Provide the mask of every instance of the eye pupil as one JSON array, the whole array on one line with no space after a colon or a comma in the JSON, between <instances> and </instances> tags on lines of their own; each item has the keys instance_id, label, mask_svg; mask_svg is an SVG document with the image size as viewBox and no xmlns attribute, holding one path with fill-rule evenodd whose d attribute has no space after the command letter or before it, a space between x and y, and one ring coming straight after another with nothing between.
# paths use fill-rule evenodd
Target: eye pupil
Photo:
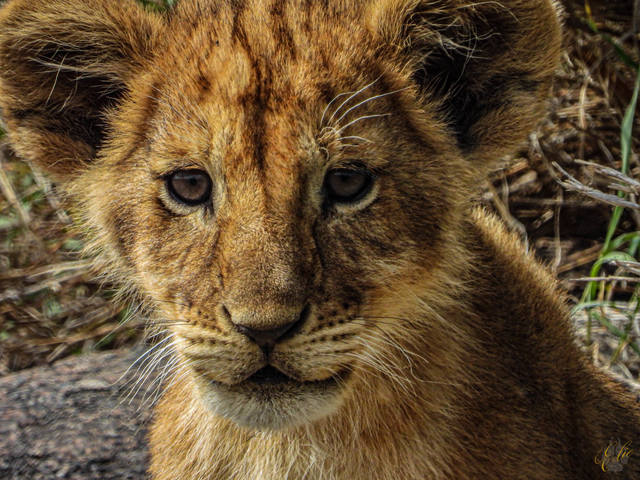
<instances>
[{"instance_id":1,"label":"eye pupil","mask_svg":"<svg viewBox=\"0 0 640 480\"><path fill-rule=\"evenodd\" d=\"M167 187L169 192L174 199L179 202L191 206L200 205L206 203L210 200L212 187L212 181L205 171L195 170L182 170L172 173L167 179Z\"/></svg>"},{"instance_id":2,"label":"eye pupil","mask_svg":"<svg viewBox=\"0 0 640 480\"><path fill-rule=\"evenodd\" d=\"M328 173L325 182L327 192L331 200L340 203L347 203L354 202L361 199L370 191L372 184L372 176L369 172L361 170L336 169Z\"/></svg>"}]
</instances>

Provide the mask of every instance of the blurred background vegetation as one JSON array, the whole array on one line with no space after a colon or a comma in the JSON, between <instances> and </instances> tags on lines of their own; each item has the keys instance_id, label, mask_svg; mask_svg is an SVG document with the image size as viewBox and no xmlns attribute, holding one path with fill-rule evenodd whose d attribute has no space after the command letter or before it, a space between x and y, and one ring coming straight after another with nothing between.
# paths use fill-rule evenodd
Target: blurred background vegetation
<instances>
[{"instance_id":1,"label":"blurred background vegetation","mask_svg":"<svg viewBox=\"0 0 640 480\"><path fill-rule=\"evenodd\" d=\"M640 83L639 48L640 0L565 0L565 49L562 65L558 70L549 107L550 113L522 149L492 174L478 200L497 212L527 242L557 275L570 297L577 333L596 363L607 367L626 379L637 379L640 368L640 297L637 290L640 284L640 205L640 172L638 131L637 96ZM113 289L96 281L90 262L79 255L84 241L73 228L64 200L46 178L15 157L3 141L4 129L0 119L0 376L9 372L51 362L69 355L133 345L142 338L144 319L130 315L127 306L115 302ZM150 8L161 9L172 2L140 0Z\"/></svg>"}]
</instances>

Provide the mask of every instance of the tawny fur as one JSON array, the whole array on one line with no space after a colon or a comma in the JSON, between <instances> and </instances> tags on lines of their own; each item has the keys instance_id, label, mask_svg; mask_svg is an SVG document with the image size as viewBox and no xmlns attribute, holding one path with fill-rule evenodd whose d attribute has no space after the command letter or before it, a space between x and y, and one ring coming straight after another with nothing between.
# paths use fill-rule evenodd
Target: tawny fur
<instances>
[{"instance_id":1,"label":"tawny fur","mask_svg":"<svg viewBox=\"0 0 640 480\"><path fill-rule=\"evenodd\" d=\"M172 370L151 431L152 475L155 480L554 479L610 478L594 460L612 439L640 443L638 408L633 398L592 366L574 340L565 302L553 279L495 218L469 204L479 179L503 155L517 147L542 114L561 49L557 7L549 0L506 0L502 2L467 2L459 0L283 0L183 0L168 14L153 13L128 0L10 0L0 12L0 103L14 150L56 178L75 203L77 221L86 231L97 266L151 311ZM232 325L238 316L255 329L274 328L306 308L310 313L298 330L274 346L269 361L304 385L336 379L333 396L313 390L304 398L287 391L265 403L264 416L239 402L220 401L216 388L235 387L265 363L263 352ZM357 205L328 205L322 185L327 171L356 163L377 174L374 190ZM214 182L211 206L194 208L179 205L167 193L165 179L170 172L190 168L204 169ZM640 479L640 462L633 453L617 478Z\"/></svg>"}]
</instances>

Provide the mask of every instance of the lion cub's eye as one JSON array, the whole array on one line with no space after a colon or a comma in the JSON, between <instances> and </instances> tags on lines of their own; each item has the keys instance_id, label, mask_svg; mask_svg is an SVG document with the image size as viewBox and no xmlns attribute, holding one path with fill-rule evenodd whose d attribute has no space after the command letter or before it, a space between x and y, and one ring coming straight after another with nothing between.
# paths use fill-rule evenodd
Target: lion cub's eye
<instances>
[{"instance_id":1,"label":"lion cub's eye","mask_svg":"<svg viewBox=\"0 0 640 480\"><path fill-rule=\"evenodd\" d=\"M361 199L370 191L373 185L373 178L372 174L364 170L335 169L328 172L325 181L325 187L329 197L333 202L342 203L350 203Z\"/></svg>"},{"instance_id":2,"label":"lion cub's eye","mask_svg":"<svg viewBox=\"0 0 640 480\"><path fill-rule=\"evenodd\" d=\"M167 188L172 197L179 202L191 206L197 206L208 202L211 196L212 186L212 181L208 174L202 170L191 169L187 170L181 170L174 172L167 177L166 182Z\"/></svg>"}]
</instances>

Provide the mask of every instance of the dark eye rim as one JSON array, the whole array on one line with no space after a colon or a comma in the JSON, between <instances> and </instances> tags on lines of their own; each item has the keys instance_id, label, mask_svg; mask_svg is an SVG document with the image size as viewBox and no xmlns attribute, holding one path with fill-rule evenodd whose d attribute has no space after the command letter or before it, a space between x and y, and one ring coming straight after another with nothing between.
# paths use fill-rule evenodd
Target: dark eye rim
<instances>
[{"instance_id":1,"label":"dark eye rim","mask_svg":"<svg viewBox=\"0 0 640 480\"><path fill-rule=\"evenodd\" d=\"M178 203L191 207L195 207L204 205L210 202L213 188L213 182L209 174L204 170L196 168L184 168L182 169L175 170L165 175L164 179L165 183L165 187L171 199ZM197 200L193 200L183 197L177 192L172 184L172 180L178 173L200 174L207 179L207 189Z\"/></svg>"},{"instance_id":2,"label":"dark eye rim","mask_svg":"<svg viewBox=\"0 0 640 480\"><path fill-rule=\"evenodd\" d=\"M373 188L374 182L377 177L374 173L364 167L358 166L353 167L343 167L331 169L326 173L323 187L326 193L327 198L334 204L352 204L361 200L369 194ZM348 197L345 197L333 194L328 186L328 182L329 174L335 173L358 174L363 175L366 179L366 181L362 188L356 193Z\"/></svg>"}]
</instances>

